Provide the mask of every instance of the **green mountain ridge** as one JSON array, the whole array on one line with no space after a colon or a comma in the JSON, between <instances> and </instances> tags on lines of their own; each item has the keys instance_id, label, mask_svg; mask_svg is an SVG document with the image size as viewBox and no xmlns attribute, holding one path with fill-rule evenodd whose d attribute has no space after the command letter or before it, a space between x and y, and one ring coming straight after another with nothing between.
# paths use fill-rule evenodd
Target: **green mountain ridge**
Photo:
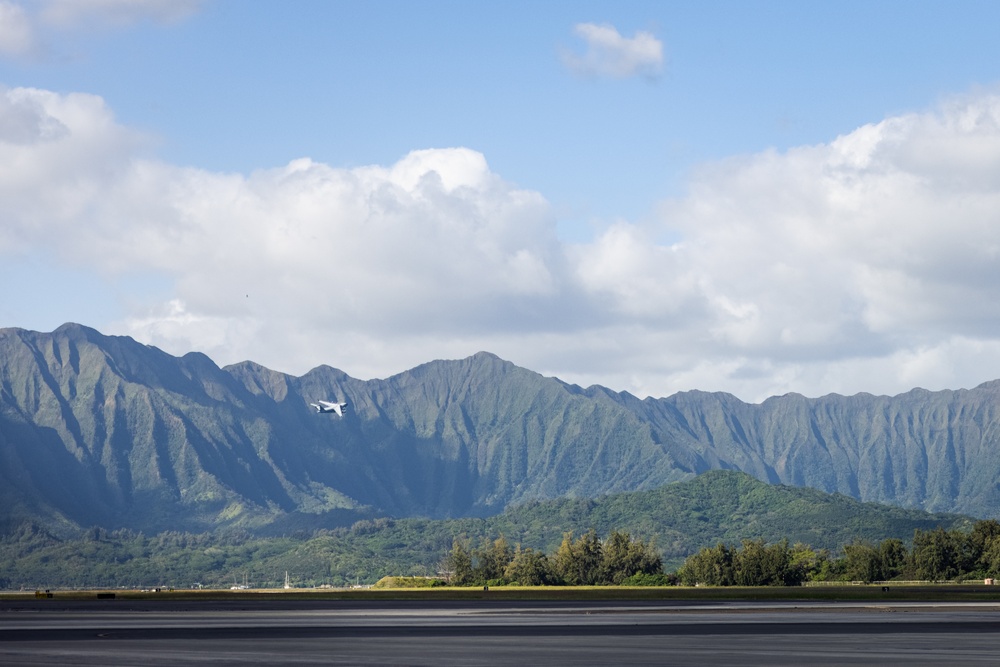
<instances>
[{"instance_id":1,"label":"green mountain ridge","mask_svg":"<svg viewBox=\"0 0 1000 667\"><path fill-rule=\"evenodd\" d=\"M593 528L602 539L615 529L653 542L671 571L701 547L759 539L772 543L785 539L835 553L857 539L876 543L892 537L911 542L915 530L968 530L974 520L965 516L939 514L857 501L846 496L781 485L770 485L738 471L719 470L650 490L612 494L596 498L531 501L491 517L432 520L419 518L363 520L348 528L308 532L275 525L266 537L224 530L211 534L192 535L173 532L147 537L134 532L88 530L81 538L57 539L27 525L0 541L0 587L140 586L163 585L189 586L195 582L224 587L246 575L256 586L281 586L284 572L291 572L297 585L372 583L387 575L436 576L455 538L475 547L503 535L510 544L554 554L567 530L578 536Z\"/></svg>"},{"instance_id":2,"label":"green mountain ridge","mask_svg":"<svg viewBox=\"0 0 1000 667\"><path fill-rule=\"evenodd\" d=\"M766 483L739 471L713 469L687 481L665 485L653 490L615 494L593 499L560 499L530 503L510 509L495 519L495 531L518 537L530 536L535 544L541 540L517 526L546 526L551 546L551 532L562 524L578 532L592 528L603 536L614 530L625 530L644 539L654 538L667 560L677 560L693 553L699 548L721 542L738 544L745 539L762 539L768 542L787 540L833 551L854 540L878 541L892 536L909 541L915 530L930 530L942 525L949 529L970 527L974 519L962 515L933 513L876 503L868 503L837 493L831 494L808 488Z\"/></svg>"},{"instance_id":3,"label":"green mountain ridge","mask_svg":"<svg viewBox=\"0 0 1000 667\"><path fill-rule=\"evenodd\" d=\"M265 531L288 525L307 530L337 527L380 516L446 518L493 516L509 507L555 498L586 499L613 493L653 489L713 469L743 470L759 480L844 494L862 500L987 517L1000 515L1000 457L995 455L1000 423L1000 381L967 390L932 392L916 390L894 397L865 395L808 398L791 394L752 405L726 394L693 391L647 400L595 386L586 389L548 378L484 352L462 360L430 362L389 378L361 381L327 365L295 378L248 361L221 368L199 352L175 357L126 337L105 336L90 328L70 323L50 333L0 328L0 527L32 519L69 533L81 527L124 528L152 533L166 530L199 532L233 525ZM343 398L351 404L346 418L317 414L307 404L318 398Z\"/></svg>"}]
</instances>

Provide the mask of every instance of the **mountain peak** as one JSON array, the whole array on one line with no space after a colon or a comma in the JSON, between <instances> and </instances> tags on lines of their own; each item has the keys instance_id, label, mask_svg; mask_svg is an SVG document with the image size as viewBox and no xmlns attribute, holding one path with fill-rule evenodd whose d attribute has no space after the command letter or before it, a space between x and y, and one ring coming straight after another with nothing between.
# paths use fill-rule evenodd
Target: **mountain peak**
<instances>
[{"instance_id":1,"label":"mountain peak","mask_svg":"<svg viewBox=\"0 0 1000 667\"><path fill-rule=\"evenodd\" d=\"M63 334L84 331L91 331L96 333L96 330L74 322L66 322L55 329L52 333L55 334Z\"/></svg>"}]
</instances>

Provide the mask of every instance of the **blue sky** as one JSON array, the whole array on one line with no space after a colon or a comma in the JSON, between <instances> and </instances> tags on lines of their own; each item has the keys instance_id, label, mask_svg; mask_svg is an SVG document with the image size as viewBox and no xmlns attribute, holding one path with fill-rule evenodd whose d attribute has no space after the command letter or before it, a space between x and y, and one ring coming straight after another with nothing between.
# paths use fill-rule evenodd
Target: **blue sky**
<instances>
[{"instance_id":1,"label":"blue sky","mask_svg":"<svg viewBox=\"0 0 1000 667\"><path fill-rule=\"evenodd\" d=\"M1000 247L997 158L1000 5L992 2L422 2L275 2L120 0L0 2L0 147L7 150L0 188L9 222L0 236L0 280L32 283L0 303L0 325L49 330L68 320L135 337L177 354L200 349L222 364L249 358L295 375L324 362L360 377L386 376L434 358L460 358L484 348L542 373L646 395L693 389L730 391L749 401L794 390L809 395L966 387L1000 376L994 245Z\"/></svg>"}]
</instances>

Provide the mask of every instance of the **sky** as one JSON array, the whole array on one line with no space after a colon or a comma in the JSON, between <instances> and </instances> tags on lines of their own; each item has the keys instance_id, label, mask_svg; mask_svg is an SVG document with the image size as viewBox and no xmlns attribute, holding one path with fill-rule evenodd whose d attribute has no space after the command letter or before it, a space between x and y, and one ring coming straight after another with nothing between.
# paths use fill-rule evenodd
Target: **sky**
<instances>
[{"instance_id":1,"label":"sky","mask_svg":"<svg viewBox=\"0 0 1000 667\"><path fill-rule=\"evenodd\" d=\"M156 0L0 0L0 326L48 331L73 321L175 353L204 352L221 366L247 359L296 376L324 363L361 379L388 377L434 359L461 359L482 350L563 381L658 398L685 390L726 391L752 403L793 391L808 396L969 388L1000 377L1000 39L1000 3L907 1L495 2Z\"/></svg>"}]
</instances>

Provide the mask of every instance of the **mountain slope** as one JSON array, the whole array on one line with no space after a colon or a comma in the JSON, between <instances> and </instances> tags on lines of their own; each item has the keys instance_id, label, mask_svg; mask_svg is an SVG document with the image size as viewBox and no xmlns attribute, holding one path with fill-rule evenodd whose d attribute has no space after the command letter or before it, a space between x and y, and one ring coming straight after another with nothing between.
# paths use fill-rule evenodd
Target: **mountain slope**
<instances>
[{"instance_id":1,"label":"mountain slope","mask_svg":"<svg viewBox=\"0 0 1000 667\"><path fill-rule=\"evenodd\" d=\"M0 521L9 524L29 517L69 528L94 525L142 530L202 530L224 525L330 527L377 515L442 517L489 516L514 503L561 497L589 498L608 493L649 489L719 467L743 470L762 480L841 493L860 499L985 517L1000 515L1000 456L995 455L1000 423L1000 382L969 390L934 392L915 390L897 397L832 395L816 399L787 394L752 406L724 393L685 392L666 398L641 400L598 387L584 389L523 369L485 352L459 361L434 361L387 379L360 381L326 365L295 378L246 361L223 369L196 352L177 358L124 337L110 337L70 323L49 334L15 329L0 329ZM307 404L318 398L346 399L350 404L347 418L316 414Z\"/></svg>"},{"instance_id":2,"label":"mountain slope","mask_svg":"<svg viewBox=\"0 0 1000 667\"><path fill-rule=\"evenodd\" d=\"M438 517L494 514L512 501L650 487L683 477L636 416L611 399L596 400L483 352L463 361L430 363L386 380L358 381L330 367L320 367L297 379L248 362L221 369L199 353L176 358L126 338L107 337L79 325L64 325L50 335L14 329L0 330L0 449L10 519L35 516L70 525L121 526L147 530L204 528L231 523L258 525L291 515L320 526L341 524L374 512ZM346 420L313 413L307 402L319 396L348 397L352 413Z\"/></svg>"},{"instance_id":3,"label":"mountain slope","mask_svg":"<svg viewBox=\"0 0 1000 667\"><path fill-rule=\"evenodd\" d=\"M293 511L298 504L278 469L267 464L270 426L250 405L251 398L235 380L203 355L191 354L179 359L126 338L105 337L85 327L66 325L50 335L14 330L0 332L0 407L0 447L5 477L23 498L18 511L37 512L77 525L139 526L154 530L178 524L192 527L239 512L239 505L249 502L261 514Z\"/></svg>"},{"instance_id":4,"label":"mountain slope","mask_svg":"<svg viewBox=\"0 0 1000 667\"><path fill-rule=\"evenodd\" d=\"M838 492L868 501L886 502L935 511L955 511L981 516L996 516L1000 510L1000 382L990 382L970 390L930 392L919 388L895 397L861 394L848 397L831 395L811 400L795 394L771 398L759 405L744 404L730 395L689 392L632 405L637 414L650 425L656 439L691 451L695 471L721 467L744 470L763 480Z\"/></svg>"}]
</instances>

